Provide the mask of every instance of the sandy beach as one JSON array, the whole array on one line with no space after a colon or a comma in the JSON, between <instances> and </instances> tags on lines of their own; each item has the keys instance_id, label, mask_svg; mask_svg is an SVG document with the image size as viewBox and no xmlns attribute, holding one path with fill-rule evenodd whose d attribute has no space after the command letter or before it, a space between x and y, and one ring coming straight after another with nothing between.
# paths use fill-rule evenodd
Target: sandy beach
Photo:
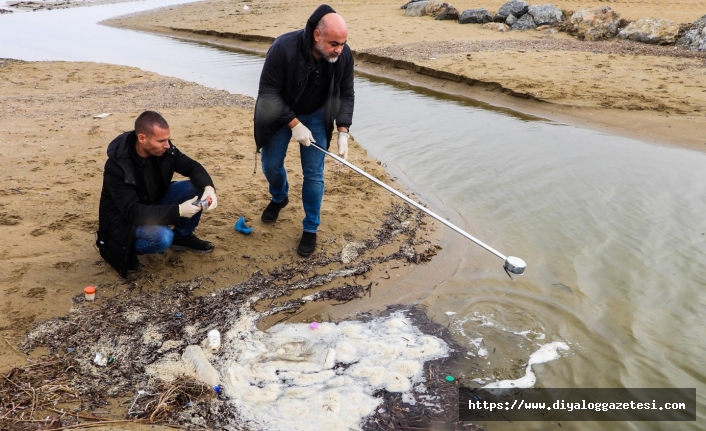
<instances>
[{"instance_id":1,"label":"sandy beach","mask_svg":"<svg viewBox=\"0 0 706 431\"><path fill-rule=\"evenodd\" d=\"M486 29L477 24L459 24L455 21L438 21L429 16L405 17L401 2L388 0L372 4L358 0L333 5L349 24L349 45L357 53L356 71L474 99L571 124L599 129L652 142L680 145L701 151L706 150L700 131L706 123L701 112L706 102L704 67L704 54L672 46L657 46L625 41L583 42L563 32L554 33L534 30L502 32ZM266 51L269 40L285 32L298 29L318 3L310 1L292 3L265 1L240 2L209 0L201 2L108 21L108 25L146 30L233 46L259 52ZM706 12L698 1L674 3L663 1L635 2L618 0L610 2L557 1L552 3L566 12L608 5L627 21L651 16L684 24L694 22ZM460 11L480 7L495 11L505 2L493 0L482 4L468 2L450 3ZM224 34L229 37L216 37L205 33Z\"/></svg>"},{"instance_id":2,"label":"sandy beach","mask_svg":"<svg viewBox=\"0 0 706 431\"><path fill-rule=\"evenodd\" d=\"M252 99L135 69L101 64L48 62L31 63L2 60L0 71L2 95L0 147L4 184L0 201L2 228L6 239L0 249L3 263L0 278L4 300L0 320L1 333L10 344L17 344L34 323L67 313L85 285L97 285L99 298L125 294L126 289L156 290L179 281L209 276L211 281L202 285L199 294L206 294L247 279L256 271L267 271L286 262L299 261L295 248L301 234L302 205L290 205L276 224L267 226L258 219L270 196L262 173L252 174L255 161L252 134ZM141 257L146 268L124 282L101 258L93 246L106 145L121 132L132 128L135 116L148 107L162 112L170 123L173 141L182 151L200 161L214 178L220 199L218 209L204 217L196 233L216 244L216 251L207 255L173 252ZM372 238L393 203L390 193L380 193L365 184L368 180L334 163L327 163L327 191L320 234L320 254L340 256L343 245ZM355 143L348 158L355 164L387 182L385 171ZM0 368L5 368L24 359L6 344L0 351ZM242 215L255 231L247 236L236 232L233 225ZM294 203L300 190L301 174L294 168L290 171ZM94 114L111 113L107 118L93 119ZM154 100L145 106L143 100Z\"/></svg>"},{"instance_id":3,"label":"sandy beach","mask_svg":"<svg viewBox=\"0 0 706 431\"><path fill-rule=\"evenodd\" d=\"M90 307L81 299L83 286L96 285L99 299L94 307L130 303L131 295L154 296L188 288L189 301L222 293L224 289L285 268L295 268L303 280L358 265L362 280L343 277L299 291L273 293L259 309L314 293L343 287L355 290L371 282L367 297L347 304L325 315L326 305L341 300L345 295L311 307L323 320L339 318L356 309L378 310L386 305L423 297L434 270L424 265L436 253L445 253L450 240L438 223L400 210L398 199L369 185L363 177L328 161L319 250L310 263L296 255L303 213L299 200L301 176L293 149L288 157L294 202L275 225L266 225L258 220L269 199L266 181L255 164L252 126L254 99L129 67L91 63L0 61L0 168L4 172L0 196L0 229L6 238L0 246L0 294L5 299L0 307L0 372L28 362L21 342L36 324ZM660 47L628 42L582 42L564 33L531 31L505 33L428 17L406 18L400 2L387 0L373 4L359 0L331 5L347 19L358 72L474 99L526 113L653 142L705 151L703 107L706 103L705 55L673 47ZM93 244L106 146L117 134L131 129L135 116L147 108L160 111L170 123L174 144L204 165L214 179L219 198L219 209L204 216L196 233L217 245L214 253L203 255L171 251L140 258L146 268L123 281L100 257ZM143 30L264 53L273 37L301 27L318 2L208 0L108 21L108 25ZM702 2L637 2L618 0L607 3L627 20L650 16L688 24L706 13ZM396 188L403 189L355 142L348 160ZM402 278L426 287L411 288L404 299L390 290L398 280L387 280L392 267ZM567 11L604 6L605 2L556 1L556 5ZM248 236L235 232L232 225L242 216L255 231ZM483 6L493 11L505 2L490 0L486 4L456 3L457 10ZM343 262L341 251L359 250L359 258ZM32 350L31 359L50 352L46 346ZM266 325L282 319L279 315L263 321ZM121 419L124 412L116 408L114 416Z\"/></svg>"}]
</instances>

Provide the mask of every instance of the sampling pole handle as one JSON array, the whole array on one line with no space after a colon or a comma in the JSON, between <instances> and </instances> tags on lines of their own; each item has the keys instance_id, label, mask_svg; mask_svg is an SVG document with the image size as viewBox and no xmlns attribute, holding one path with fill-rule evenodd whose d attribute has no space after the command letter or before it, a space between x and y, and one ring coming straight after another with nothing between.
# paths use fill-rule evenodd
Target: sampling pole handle
<instances>
[{"instance_id":1,"label":"sampling pole handle","mask_svg":"<svg viewBox=\"0 0 706 431\"><path fill-rule=\"evenodd\" d=\"M507 257L448 221L442 218L430 210L419 204L371 175L340 157L312 143L313 147L323 152L337 161L343 164L369 179L407 202L417 208L449 227L473 242L506 261Z\"/></svg>"}]
</instances>

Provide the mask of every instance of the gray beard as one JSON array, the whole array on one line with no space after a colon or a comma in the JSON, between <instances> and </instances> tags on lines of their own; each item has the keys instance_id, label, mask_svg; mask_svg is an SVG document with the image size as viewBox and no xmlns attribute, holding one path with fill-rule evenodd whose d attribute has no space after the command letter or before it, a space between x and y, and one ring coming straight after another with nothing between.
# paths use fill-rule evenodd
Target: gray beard
<instances>
[{"instance_id":1,"label":"gray beard","mask_svg":"<svg viewBox=\"0 0 706 431\"><path fill-rule=\"evenodd\" d=\"M316 45L315 48L316 52L323 58L330 63L335 63L341 55L334 57L328 56L323 53L323 49L318 45Z\"/></svg>"}]
</instances>

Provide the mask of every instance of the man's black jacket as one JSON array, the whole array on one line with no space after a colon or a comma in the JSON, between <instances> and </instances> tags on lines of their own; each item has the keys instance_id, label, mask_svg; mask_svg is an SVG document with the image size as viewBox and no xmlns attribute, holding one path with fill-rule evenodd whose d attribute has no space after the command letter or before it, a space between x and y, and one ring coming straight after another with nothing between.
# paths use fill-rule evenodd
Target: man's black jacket
<instances>
[{"instance_id":1,"label":"man's black jacket","mask_svg":"<svg viewBox=\"0 0 706 431\"><path fill-rule=\"evenodd\" d=\"M128 264L135 259L133 243L136 226L141 225L174 225L180 221L178 205L167 205L149 204L161 200L161 196L148 197L144 177L138 163L130 152L130 148L135 146L137 137L135 131L122 133L110 143L107 150L108 159L105 164L103 185L99 207L99 229L97 233L97 245L103 258L123 277L127 277ZM206 186L213 186L212 179L202 165L182 153L170 143L170 147L163 155L156 158L160 183L154 189L164 192L171 182L175 172L189 178L201 193Z\"/></svg>"},{"instance_id":2,"label":"man's black jacket","mask_svg":"<svg viewBox=\"0 0 706 431\"><path fill-rule=\"evenodd\" d=\"M335 12L329 5L320 5L308 20L305 29L291 32L278 37L268 51L261 75L254 117L254 135L258 152L277 131L296 117L293 109L305 88L308 77L314 68L314 59L311 53L313 45L313 32L322 16ZM349 128L352 123L354 104L354 63L351 50L346 43L336 63L330 64L333 71L326 104L327 132L327 149L330 144L335 120L337 126Z\"/></svg>"}]
</instances>

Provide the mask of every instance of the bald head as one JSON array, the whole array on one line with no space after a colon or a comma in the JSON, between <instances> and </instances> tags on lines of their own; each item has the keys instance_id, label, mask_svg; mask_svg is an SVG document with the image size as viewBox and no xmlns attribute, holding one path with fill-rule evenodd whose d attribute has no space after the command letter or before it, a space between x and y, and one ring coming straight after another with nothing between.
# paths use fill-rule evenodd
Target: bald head
<instances>
[{"instance_id":1,"label":"bald head","mask_svg":"<svg viewBox=\"0 0 706 431\"><path fill-rule=\"evenodd\" d=\"M317 59L324 58L331 63L335 63L340 55L347 40L348 32L346 24L343 18L338 13L330 13L323 16L313 32L314 41L312 55Z\"/></svg>"}]
</instances>

